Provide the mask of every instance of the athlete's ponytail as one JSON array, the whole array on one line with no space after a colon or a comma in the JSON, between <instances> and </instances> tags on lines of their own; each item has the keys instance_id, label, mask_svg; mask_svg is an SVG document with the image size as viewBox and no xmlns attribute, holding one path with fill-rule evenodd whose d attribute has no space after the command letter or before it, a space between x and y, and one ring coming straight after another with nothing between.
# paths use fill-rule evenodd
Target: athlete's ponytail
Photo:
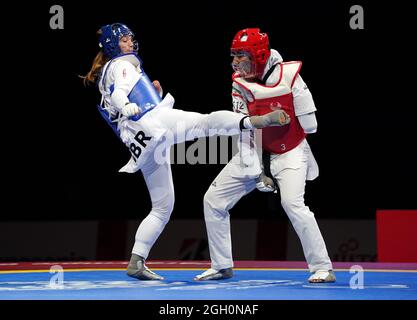
<instances>
[{"instance_id":1,"label":"athlete's ponytail","mask_svg":"<svg viewBox=\"0 0 417 320\"><path fill-rule=\"evenodd\" d=\"M101 70L105 64L109 59L104 54L102 50L100 50L94 59L90 70L87 74L86 76L81 76L82 80L83 78L84 85L88 85L90 83L95 83L97 79L97 77L100 73ZM96 32L98 38L102 33L101 29Z\"/></svg>"}]
</instances>

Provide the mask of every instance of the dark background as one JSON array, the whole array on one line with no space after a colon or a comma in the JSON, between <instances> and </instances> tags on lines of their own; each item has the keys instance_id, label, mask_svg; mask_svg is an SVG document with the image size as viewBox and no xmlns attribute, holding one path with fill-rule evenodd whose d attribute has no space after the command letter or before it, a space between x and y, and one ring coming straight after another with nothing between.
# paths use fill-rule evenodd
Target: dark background
<instances>
[{"instance_id":1,"label":"dark background","mask_svg":"<svg viewBox=\"0 0 417 320\"><path fill-rule=\"evenodd\" d=\"M231 108L231 73L229 47L235 32L246 27L258 27L269 34L271 46L279 51L286 61L299 60L303 62L301 74L311 91L317 107L318 132L308 138L320 169L320 177L307 185L306 202L318 218L374 219L376 209L413 209L417 208L416 103L416 73L415 50L411 48L415 38L415 20L410 9L399 2L387 5L364 2L295 2L281 1L241 3L206 2L190 4L147 2L114 3L62 1L27 5L9 13L18 13L7 33L15 34L9 42L16 53L8 53L4 63L4 72L12 77L11 85L6 86L10 102L5 103L3 145L5 165L2 173L4 210L1 215L1 220L142 219L150 210L149 196L141 174L119 174L118 169L128 161L129 153L103 121L95 108L100 97L95 87L85 88L78 76L86 74L98 49L95 32L101 25L116 22L124 22L135 31L146 71L150 78L160 80L165 93L170 92L176 99L175 108L205 113ZM176 202L172 218L190 218L203 219L202 199L206 190L223 165L172 165ZM279 197L254 191L238 203L232 211L234 218L283 218L284 214L279 204ZM52 30L49 26L49 9L55 3L64 7L64 30ZM355 4L364 6L365 30L351 30L349 8Z\"/></svg>"}]
</instances>

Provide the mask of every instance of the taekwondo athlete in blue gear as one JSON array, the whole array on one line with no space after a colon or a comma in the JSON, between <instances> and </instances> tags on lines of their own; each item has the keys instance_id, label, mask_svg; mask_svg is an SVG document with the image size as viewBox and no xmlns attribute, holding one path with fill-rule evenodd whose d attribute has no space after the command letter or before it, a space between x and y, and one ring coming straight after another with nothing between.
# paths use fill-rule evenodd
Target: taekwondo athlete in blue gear
<instances>
[{"instance_id":1,"label":"taekwondo athlete in blue gear","mask_svg":"<svg viewBox=\"0 0 417 320\"><path fill-rule=\"evenodd\" d=\"M105 71L105 73L102 78L105 82L107 69L116 57L117 58L130 55L130 57L125 57L135 65L141 65L141 60L137 54L139 46L136 40L133 41L133 52L131 53L123 54L120 48L119 43L121 36L127 36L134 37L134 33L124 24L116 24L116 28L112 25L107 25L102 28L102 34L99 40L99 44L103 49L105 55L112 58ZM144 114L152 109L162 101L156 89L142 68L141 70L142 75L128 95L129 101L137 104L140 110L139 114L129 118L135 121L139 120ZM117 134L118 133L117 124L108 112L99 104L99 111L103 117ZM114 89L114 84L110 88L111 94Z\"/></svg>"},{"instance_id":2,"label":"taekwondo athlete in blue gear","mask_svg":"<svg viewBox=\"0 0 417 320\"><path fill-rule=\"evenodd\" d=\"M152 247L169 220L174 204L174 191L169 156L162 159L157 159L157 148L163 148L168 156L171 145L218 134L227 135L237 135L243 130L285 125L291 120L283 110L277 110L265 115L251 117L229 111L218 111L206 114L173 109L174 99L169 93L161 100L141 66L142 62L137 54L138 44L133 39L134 33L124 24L117 23L104 26L98 31L100 51L94 60L92 68L85 78L92 82L98 79L98 88L102 95L102 102L99 110L122 141L130 149L132 157L120 172L134 173L141 170L151 198L152 209L138 227L130 261L127 270L129 276L142 280L159 280L164 279L147 268L145 262ZM169 136L173 139L161 139Z\"/></svg>"}]
</instances>

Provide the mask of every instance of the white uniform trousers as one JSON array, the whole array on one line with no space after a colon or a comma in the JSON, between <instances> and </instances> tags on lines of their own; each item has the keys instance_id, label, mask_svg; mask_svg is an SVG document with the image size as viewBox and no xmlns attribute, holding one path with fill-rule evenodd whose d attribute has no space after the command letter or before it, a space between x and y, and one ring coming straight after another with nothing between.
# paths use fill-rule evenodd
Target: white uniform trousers
<instances>
[{"instance_id":1,"label":"white uniform trousers","mask_svg":"<svg viewBox=\"0 0 417 320\"><path fill-rule=\"evenodd\" d=\"M310 272L323 269L328 270L332 269L332 264L327 252L326 246L316 221L314 215L304 203L305 179L314 179L318 174L318 168L307 142L305 139L298 147L282 155L271 155L271 173L278 182L282 205L292 224L301 242L303 250ZM231 160L224 168L215 179L204 196L204 212L208 237L212 268L216 270L233 267L232 248L231 242L229 210L236 204L239 199L257 187L254 179L239 177L235 174L238 165Z\"/></svg>"}]
</instances>

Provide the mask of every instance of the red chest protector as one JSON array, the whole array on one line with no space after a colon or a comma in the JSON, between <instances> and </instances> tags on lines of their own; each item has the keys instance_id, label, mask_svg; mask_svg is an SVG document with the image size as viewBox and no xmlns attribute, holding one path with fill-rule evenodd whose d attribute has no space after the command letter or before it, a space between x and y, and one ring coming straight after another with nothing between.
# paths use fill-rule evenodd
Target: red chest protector
<instances>
[{"instance_id":1,"label":"red chest protector","mask_svg":"<svg viewBox=\"0 0 417 320\"><path fill-rule=\"evenodd\" d=\"M290 116L291 120L290 124L280 127L270 127L262 129L262 147L267 151L278 154L282 154L294 148L300 144L306 135L295 114L292 91L292 87L301 67L302 63L298 61L292 62L282 63L278 66L280 69L280 78L275 85L268 86L253 82L249 82L238 76L233 76L233 81L248 92L252 99L247 102L250 115L262 115L278 109L282 109Z\"/></svg>"}]
</instances>

